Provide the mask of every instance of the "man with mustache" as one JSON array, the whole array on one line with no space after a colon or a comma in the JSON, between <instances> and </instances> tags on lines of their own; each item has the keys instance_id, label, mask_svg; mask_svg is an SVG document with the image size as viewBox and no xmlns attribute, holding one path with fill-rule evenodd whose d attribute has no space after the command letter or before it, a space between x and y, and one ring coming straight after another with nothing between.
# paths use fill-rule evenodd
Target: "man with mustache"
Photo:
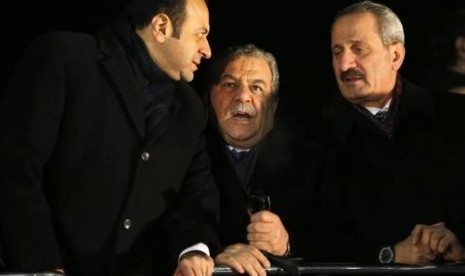
<instances>
[{"instance_id":1,"label":"man with mustache","mask_svg":"<svg viewBox=\"0 0 465 276\"><path fill-rule=\"evenodd\" d=\"M207 133L207 145L212 163L212 170L219 187L221 211L219 232L222 244L219 249L221 253L215 257L215 264L231 266L237 272L252 275L266 275L264 268L270 267L270 261L264 252L280 256L287 256L291 247L293 256L309 258L308 251L312 252L314 248L310 243L315 227L313 223L317 217L317 201L315 197L317 189L323 175L323 148L309 142L304 145L299 137L284 129L279 123L275 124L275 116L278 105L279 73L274 55L250 44L225 49L212 60L207 77L207 92L204 99L210 110L210 126Z\"/></svg>"},{"instance_id":2,"label":"man with mustache","mask_svg":"<svg viewBox=\"0 0 465 276\"><path fill-rule=\"evenodd\" d=\"M409 82L399 74L405 55L403 26L395 13L386 6L369 1L363 1L349 6L339 12L333 22L331 36L332 65L341 96L335 100L328 109L327 116L331 123L335 138L339 146L336 179L324 188L323 224L324 228L322 246L329 261L373 263L399 263L412 264L463 260L465 251L454 233L464 232L456 228L458 217L450 216L446 202L452 192L447 183L442 183L440 176L444 159L442 139L437 129L432 95Z\"/></svg>"}]
</instances>

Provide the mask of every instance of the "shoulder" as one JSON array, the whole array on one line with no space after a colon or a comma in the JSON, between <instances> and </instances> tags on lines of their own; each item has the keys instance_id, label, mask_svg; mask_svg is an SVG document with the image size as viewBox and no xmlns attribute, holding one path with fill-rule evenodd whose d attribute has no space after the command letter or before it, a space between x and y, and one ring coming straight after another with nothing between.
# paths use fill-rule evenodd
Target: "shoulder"
<instances>
[{"instance_id":1,"label":"shoulder","mask_svg":"<svg viewBox=\"0 0 465 276\"><path fill-rule=\"evenodd\" d=\"M415 110L419 111L428 117L434 117L435 111L435 107L434 98L432 92L413 83L403 78L403 89L401 97L400 110Z\"/></svg>"},{"instance_id":2,"label":"shoulder","mask_svg":"<svg viewBox=\"0 0 465 276\"><path fill-rule=\"evenodd\" d=\"M88 43L95 43L96 39L93 35L85 33L78 32L62 31L57 31L55 32L50 32L39 35L31 44L31 47L43 45L56 46L66 47L66 46L70 47L77 48L83 44Z\"/></svg>"},{"instance_id":3,"label":"shoulder","mask_svg":"<svg viewBox=\"0 0 465 276\"><path fill-rule=\"evenodd\" d=\"M309 135L305 130L301 130L299 124L294 124L287 122L288 118L281 118L277 120L273 129L263 143L263 146L267 148L267 150L274 152L279 152L280 159L284 160L286 157L295 160L299 160L304 163L311 159L312 161L325 159L329 149L331 148L329 143L317 135Z\"/></svg>"},{"instance_id":4,"label":"shoulder","mask_svg":"<svg viewBox=\"0 0 465 276\"><path fill-rule=\"evenodd\" d=\"M182 102L190 105L195 108L202 108L203 104L198 94L195 90L190 84L183 81L179 81L177 84L177 98Z\"/></svg>"},{"instance_id":5,"label":"shoulder","mask_svg":"<svg viewBox=\"0 0 465 276\"><path fill-rule=\"evenodd\" d=\"M191 85L185 82L181 81L177 83L177 87L175 92L175 96L179 105L179 110L185 117L194 122L197 121L201 122L202 124L206 124L207 113L202 101L198 94Z\"/></svg>"},{"instance_id":6,"label":"shoulder","mask_svg":"<svg viewBox=\"0 0 465 276\"><path fill-rule=\"evenodd\" d=\"M61 32L50 32L42 34L35 38L24 51L23 54L26 58L31 58L32 60L39 59L43 60L44 59L54 57L61 59L66 59L75 56L85 57L87 55L92 51L88 49L96 49L96 45L97 45L95 37L89 34L83 33L59 31ZM81 53L87 53L85 55Z\"/></svg>"}]
</instances>

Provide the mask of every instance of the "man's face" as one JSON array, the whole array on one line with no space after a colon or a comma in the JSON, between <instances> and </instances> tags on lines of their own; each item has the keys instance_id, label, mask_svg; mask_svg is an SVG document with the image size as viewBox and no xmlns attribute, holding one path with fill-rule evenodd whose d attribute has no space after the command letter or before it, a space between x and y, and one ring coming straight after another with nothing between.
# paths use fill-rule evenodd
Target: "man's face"
<instances>
[{"instance_id":1,"label":"man's face","mask_svg":"<svg viewBox=\"0 0 465 276\"><path fill-rule=\"evenodd\" d=\"M189 82L193 80L195 71L197 70L202 58L211 58L211 49L207 37L209 30L209 13L206 4L203 0L186 0L186 18L181 27L179 38L169 37L164 46L165 51L164 63L163 67L168 74L175 80L183 80Z\"/></svg>"},{"instance_id":2,"label":"man's face","mask_svg":"<svg viewBox=\"0 0 465 276\"><path fill-rule=\"evenodd\" d=\"M353 103L368 106L375 106L382 107L390 97L394 87L398 69L399 69L402 63L405 52L402 43L397 43L390 45L384 45L380 36L375 18L371 13L359 13L342 16L333 25L331 35L332 65L339 88L344 98Z\"/></svg>"},{"instance_id":3,"label":"man's face","mask_svg":"<svg viewBox=\"0 0 465 276\"><path fill-rule=\"evenodd\" d=\"M219 125L220 130L226 142L232 146L245 149L253 147L261 141L273 127L273 121L277 106L277 98L272 93L272 73L266 61L259 58L242 56L230 62L221 75L219 83L213 85L210 95L211 103Z\"/></svg>"}]
</instances>

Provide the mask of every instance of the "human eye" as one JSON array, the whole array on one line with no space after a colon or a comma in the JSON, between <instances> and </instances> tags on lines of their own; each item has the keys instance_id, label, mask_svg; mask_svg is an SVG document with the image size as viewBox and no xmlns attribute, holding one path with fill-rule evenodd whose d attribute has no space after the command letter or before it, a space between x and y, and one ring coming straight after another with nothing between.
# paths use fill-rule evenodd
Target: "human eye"
<instances>
[{"instance_id":1,"label":"human eye","mask_svg":"<svg viewBox=\"0 0 465 276\"><path fill-rule=\"evenodd\" d=\"M223 81L221 85L222 87L232 89L236 87L236 86L235 82L229 81Z\"/></svg>"},{"instance_id":2,"label":"human eye","mask_svg":"<svg viewBox=\"0 0 465 276\"><path fill-rule=\"evenodd\" d=\"M263 88L262 86L258 85L252 85L251 90L252 88L252 91L256 94L262 94L264 89Z\"/></svg>"},{"instance_id":3,"label":"human eye","mask_svg":"<svg viewBox=\"0 0 465 276\"><path fill-rule=\"evenodd\" d=\"M201 31L197 32L197 36L201 39L205 38L207 37L209 32L207 32L209 31L205 29L203 30L199 30Z\"/></svg>"},{"instance_id":4,"label":"human eye","mask_svg":"<svg viewBox=\"0 0 465 276\"><path fill-rule=\"evenodd\" d=\"M363 52L363 48L359 47L354 47L353 50L354 53L359 54Z\"/></svg>"},{"instance_id":5,"label":"human eye","mask_svg":"<svg viewBox=\"0 0 465 276\"><path fill-rule=\"evenodd\" d=\"M333 48L332 51L332 55L335 57L339 56L342 52L343 51L339 48Z\"/></svg>"},{"instance_id":6,"label":"human eye","mask_svg":"<svg viewBox=\"0 0 465 276\"><path fill-rule=\"evenodd\" d=\"M352 47L352 52L357 55L361 56L365 55L368 51L367 47L366 47L362 45L354 45L356 46Z\"/></svg>"}]
</instances>

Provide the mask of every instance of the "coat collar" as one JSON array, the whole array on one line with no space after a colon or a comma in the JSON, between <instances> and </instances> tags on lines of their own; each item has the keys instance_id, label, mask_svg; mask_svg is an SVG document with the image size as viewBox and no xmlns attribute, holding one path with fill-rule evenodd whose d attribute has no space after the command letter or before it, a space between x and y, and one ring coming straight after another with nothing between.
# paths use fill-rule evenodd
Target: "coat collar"
<instances>
[{"instance_id":1,"label":"coat collar","mask_svg":"<svg viewBox=\"0 0 465 276\"><path fill-rule=\"evenodd\" d=\"M377 128L371 121L358 111L357 111L355 107L340 95L338 95L329 106L325 114L333 128L334 134L338 137L339 141L344 142L349 138L353 130L357 127L367 128L379 133L382 134L382 131ZM403 78L404 85L400 100L399 110L394 119L394 126L393 133L395 133L398 126L415 114L418 114L423 117L434 119L435 117L435 111L433 97L429 92L418 87Z\"/></svg>"},{"instance_id":2,"label":"coat collar","mask_svg":"<svg viewBox=\"0 0 465 276\"><path fill-rule=\"evenodd\" d=\"M101 62L102 67L106 72L110 80L114 85L115 89L119 95L122 103L128 112L128 116L135 128L141 140L145 140L151 144L158 137L150 137L150 140L145 139L145 120L143 96L141 96L141 89L140 85L137 81L135 75L134 70L127 52L121 42L121 38L117 37L126 34L131 36L131 27L125 18L118 18L115 22L103 28L97 35L99 45L99 49L104 56ZM173 101L172 112L172 117L176 113L179 105L176 95L178 94L178 89L182 89L182 85L177 85L178 82L172 81L175 86L174 91L175 97ZM169 78L157 70L151 70L150 76L154 77L158 80L163 81L167 80L171 82Z\"/></svg>"},{"instance_id":3,"label":"coat collar","mask_svg":"<svg viewBox=\"0 0 465 276\"><path fill-rule=\"evenodd\" d=\"M114 26L110 25L102 29L97 36L100 50L105 56L101 61L102 68L107 74L110 80L114 85L117 92L121 98L123 104L127 110L130 118L140 138L144 140L145 128L144 122L143 103L138 93L139 88L133 74L131 66L124 49L115 34Z\"/></svg>"}]
</instances>

